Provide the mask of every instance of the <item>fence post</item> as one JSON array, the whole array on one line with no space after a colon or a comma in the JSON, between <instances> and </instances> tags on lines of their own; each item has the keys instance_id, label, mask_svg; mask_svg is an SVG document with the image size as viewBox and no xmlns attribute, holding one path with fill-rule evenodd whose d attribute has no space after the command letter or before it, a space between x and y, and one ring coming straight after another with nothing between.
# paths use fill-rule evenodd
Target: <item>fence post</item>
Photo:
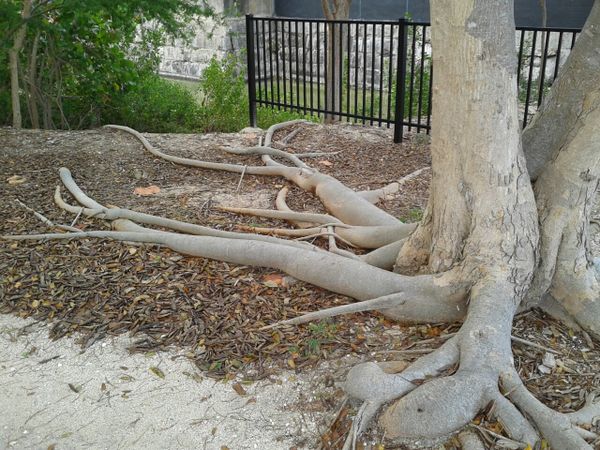
<instances>
[{"instance_id":1,"label":"fence post","mask_svg":"<svg viewBox=\"0 0 600 450\"><path fill-rule=\"evenodd\" d=\"M406 21L404 18L399 19L398 43L397 56L396 79L395 107L394 126L394 143L401 143L403 139L404 106L405 98L406 59L407 57L407 44Z\"/></svg>"},{"instance_id":2,"label":"fence post","mask_svg":"<svg viewBox=\"0 0 600 450\"><path fill-rule=\"evenodd\" d=\"M253 14L246 14L246 46L247 50L248 84L249 110L249 119L251 127L257 127L256 97L255 61L254 44L254 37Z\"/></svg>"}]
</instances>

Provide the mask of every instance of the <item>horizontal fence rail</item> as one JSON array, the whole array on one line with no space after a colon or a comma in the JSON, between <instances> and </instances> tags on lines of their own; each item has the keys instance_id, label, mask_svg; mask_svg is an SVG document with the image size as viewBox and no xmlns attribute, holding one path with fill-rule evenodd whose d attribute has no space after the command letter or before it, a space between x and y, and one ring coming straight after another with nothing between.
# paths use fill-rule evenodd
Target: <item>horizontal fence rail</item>
<instances>
[{"instance_id":1,"label":"horizontal fence rail","mask_svg":"<svg viewBox=\"0 0 600 450\"><path fill-rule=\"evenodd\" d=\"M297 112L306 115L315 115L328 121L341 120L354 123L394 127L394 142L401 142L404 130L429 133L431 129L432 77L430 24L411 22L401 19L394 21L337 20L258 17L247 15L246 20L248 71L248 88L250 100L250 123L256 127L256 109L257 105ZM537 110L576 41L580 29L540 28L519 27L516 31L515 46L518 53L518 88L523 127Z\"/></svg>"}]
</instances>

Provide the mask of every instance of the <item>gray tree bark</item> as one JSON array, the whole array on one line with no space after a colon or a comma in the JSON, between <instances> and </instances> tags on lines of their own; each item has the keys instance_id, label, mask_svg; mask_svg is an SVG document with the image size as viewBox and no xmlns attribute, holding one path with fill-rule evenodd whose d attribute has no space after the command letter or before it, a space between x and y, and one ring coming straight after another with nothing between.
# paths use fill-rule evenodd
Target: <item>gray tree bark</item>
<instances>
[{"instance_id":1,"label":"gray tree bark","mask_svg":"<svg viewBox=\"0 0 600 450\"><path fill-rule=\"evenodd\" d=\"M339 48L345 49L344 27L338 25L330 22L327 26L328 37L327 42L327 60L326 81L327 85L326 94L326 109L333 112L340 103L340 88L342 84L343 73L339 69L343 61ZM324 15L327 20L343 20L349 18L349 13L352 0L321 0ZM325 114L325 123L331 123L339 119L339 116L332 114Z\"/></svg>"}]
</instances>

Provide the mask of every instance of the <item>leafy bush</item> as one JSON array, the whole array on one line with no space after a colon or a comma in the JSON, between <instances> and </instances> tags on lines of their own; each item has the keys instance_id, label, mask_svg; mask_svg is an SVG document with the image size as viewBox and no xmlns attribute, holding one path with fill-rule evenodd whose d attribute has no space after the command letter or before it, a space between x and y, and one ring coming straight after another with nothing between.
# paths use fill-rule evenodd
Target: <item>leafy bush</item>
<instances>
[{"instance_id":1,"label":"leafy bush","mask_svg":"<svg viewBox=\"0 0 600 450\"><path fill-rule=\"evenodd\" d=\"M236 132L248 126L249 100L244 74L245 67L237 57L231 55L220 61L214 58L204 70L199 84L202 111L201 116L201 126L203 131L210 132ZM263 107L257 107L257 125L262 128L267 128L276 123L302 118L314 121L319 118L307 116L300 113Z\"/></svg>"},{"instance_id":2,"label":"leafy bush","mask_svg":"<svg viewBox=\"0 0 600 450\"><path fill-rule=\"evenodd\" d=\"M238 59L233 56L229 56L219 62L214 56L203 72L199 84L202 111L201 115L202 129L207 132L236 132L248 125L248 102L247 89Z\"/></svg>"},{"instance_id":3,"label":"leafy bush","mask_svg":"<svg viewBox=\"0 0 600 450\"><path fill-rule=\"evenodd\" d=\"M115 101L113 113L103 116L103 123L117 123L134 128L139 131L163 133L168 132L197 132L202 128L200 123L201 109L192 92L177 83L166 80L153 73L142 78L132 86Z\"/></svg>"}]
</instances>

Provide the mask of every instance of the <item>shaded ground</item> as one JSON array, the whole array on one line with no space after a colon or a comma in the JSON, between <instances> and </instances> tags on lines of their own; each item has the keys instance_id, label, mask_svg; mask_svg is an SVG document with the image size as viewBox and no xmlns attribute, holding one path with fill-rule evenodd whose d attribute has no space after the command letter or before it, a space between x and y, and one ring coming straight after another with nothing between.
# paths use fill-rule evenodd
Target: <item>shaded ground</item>
<instances>
[{"instance_id":1,"label":"shaded ground","mask_svg":"<svg viewBox=\"0 0 600 450\"><path fill-rule=\"evenodd\" d=\"M322 361L336 361L347 354L353 362L358 359L413 359L439 345L458 326L400 327L375 314L356 314L331 321L274 331L259 331L260 327L308 311L348 302L347 298L299 282L287 285L278 273L195 258L187 258L156 246L135 246L110 241L86 240L69 242L0 243L0 312L49 322L51 338L72 335L85 348L97 349L110 336L130 335L129 349L146 354L171 348L186 357L209 376L234 380L267 380L285 369L303 374ZM100 202L224 229L235 229L235 224L258 225L283 225L266 219L233 216L213 208L218 205L270 208L283 180L244 176L238 192L239 175L176 166L148 155L133 136L102 130L80 132L19 131L0 129L0 187L3 191L0 212L0 233L48 232L45 226L16 203L17 198L57 223L71 223L75 218L59 211L52 203L53 188L58 184L58 167L67 166L82 189ZM310 162L356 189L377 188L429 164L428 148L422 136L393 146L389 130L346 126L305 125L289 144L286 151L343 151ZM533 321L516 321L515 334L550 350L544 350L531 345L515 344L516 361L528 386L549 405L565 411L579 407L587 394L600 387L600 351L592 341L532 311ZM220 147L256 144L259 136L251 131L245 134L205 135L146 135L152 143L167 153L215 161L257 163L257 159L225 156ZM418 220L427 197L428 173L406 184L402 192L382 205L390 213L407 220ZM311 406L325 415L319 429L313 422L313 434L319 435L339 410L342 394L333 389L328 400ZM288 198L291 208L320 211L318 201L293 188ZM106 224L81 218L75 224L82 229L106 228ZM348 422L340 419L325 440L336 441ZM134 195L134 189L158 185L160 193L145 197ZM554 367L539 368L546 353L556 354ZM489 423L482 416L480 425L500 434L499 424ZM332 381L343 378L345 370L327 371ZM18 174L23 182L10 184L7 180ZM314 446L314 439L309 443L299 440L296 445ZM275 135L275 141L281 140L290 130Z\"/></svg>"}]
</instances>

